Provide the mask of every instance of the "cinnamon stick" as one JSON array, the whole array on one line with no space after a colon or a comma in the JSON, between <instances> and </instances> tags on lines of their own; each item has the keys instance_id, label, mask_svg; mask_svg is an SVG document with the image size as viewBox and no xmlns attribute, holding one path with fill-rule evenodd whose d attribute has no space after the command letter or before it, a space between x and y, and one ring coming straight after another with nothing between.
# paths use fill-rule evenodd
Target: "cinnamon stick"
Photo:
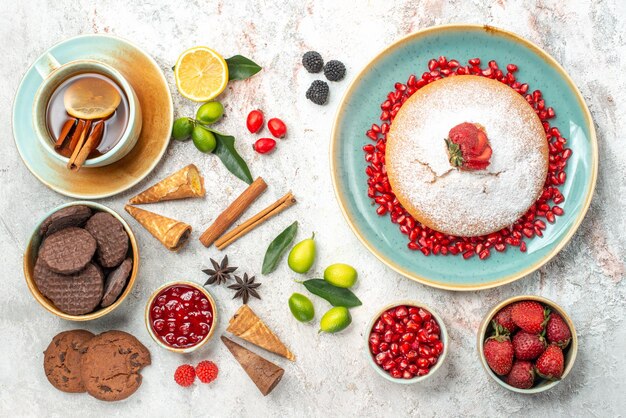
<instances>
[{"instance_id":1,"label":"cinnamon stick","mask_svg":"<svg viewBox=\"0 0 626 418\"><path fill-rule=\"evenodd\" d=\"M222 250L246 234L262 224L269 219L275 216L296 203L296 199L290 191L287 194L246 221L218 239L215 243L218 249Z\"/></svg>"},{"instance_id":2,"label":"cinnamon stick","mask_svg":"<svg viewBox=\"0 0 626 418\"><path fill-rule=\"evenodd\" d=\"M266 189L268 184L259 176L252 184L229 205L227 209L218 216L215 220L202 234L199 239L205 247L208 247L234 223L243 213Z\"/></svg>"},{"instance_id":3,"label":"cinnamon stick","mask_svg":"<svg viewBox=\"0 0 626 418\"><path fill-rule=\"evenodd\" d=\"M86 124L86 120L79 119L76 127L73 133L69 144L69 148L72 153L75 149L78 143L79 139L83 133Z\"/></svg>"},{"instance_id":4,"label":"cinnamon stick","mask_svg":"<svg viewBox=\"0 0 626 418\"><path fill-rule=\"evenodd\" d=\"M58 149L62 148L63 145L65 141L68 137L70 133L70 132L74 127L76 123L77 119L75 118L71 118L66 121L61 130L60 134L55 143L54 148L58 150Z\"/></svg>"},{"instance_id":5,"label":"cinnamon stick","mask_svg":"<svg viewBox=\"0 0 626 418\"><path fill-rule=\"evenodd\" d=\"M71 169L77 157L85 142L85 138L91 127L92 120L87 120L82 131L74 149L67 165L67 169Z\"/></svg>"},{"instance_id":6,"label":"cinnamon stick","mask_svg":"<svg viewBox=\"0 0 626 418\"><path fill-rule=\"evenodd\" d=\"M87 139L73 162L70 159L70 164L69 168L73 171L78 171L82 166L85 162L88 157L93 150L98 147L103 137L104 121L100 121L95 123Z\"/></svg>"}]
</instances>

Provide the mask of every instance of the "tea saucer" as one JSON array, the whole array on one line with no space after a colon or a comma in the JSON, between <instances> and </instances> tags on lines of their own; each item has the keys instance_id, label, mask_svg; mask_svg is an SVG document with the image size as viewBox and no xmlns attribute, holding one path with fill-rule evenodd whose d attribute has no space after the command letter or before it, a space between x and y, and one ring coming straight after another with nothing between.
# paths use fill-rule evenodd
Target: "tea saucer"
<instances>
[{"instance_id":1,"label":"tea saucer","mask_svg":"<svg viewBox=\"0 0 626 418\"><path fill-rule=\"evenodd\" d=\"M41 77L33 66L28 69L22 80L15 97L13 109L13 129L15 142L19 153L24 162L33 175L50 188L61 194L75 198L94 199L109 197L125 191L138 183L153 170L164 154L170 139L173 120L173 105L168 84L156 61L140 48L123 39L108 35L97 35L93 34L70 38L52 47L48 50L61 64L78 59L94 59L110 65L118 70L133 87L141 105L143 124L142 130L136 145L124 158L107 166L95 168L84 168L77 173L71 172L59 161L48 154L40 145L32 125L32 112L34 96L42 81Z\"/></svg>"}]
</instances>

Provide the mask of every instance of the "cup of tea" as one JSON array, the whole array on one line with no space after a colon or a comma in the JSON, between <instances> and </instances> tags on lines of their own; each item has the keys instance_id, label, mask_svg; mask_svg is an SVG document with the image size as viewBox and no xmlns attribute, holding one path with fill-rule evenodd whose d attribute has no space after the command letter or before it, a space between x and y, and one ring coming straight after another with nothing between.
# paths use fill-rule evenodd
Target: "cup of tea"
<instances>
[{"instance_id":1,"label":"cup of tea","mask_svg":"<svg viewBox=\"0 0 626 418\"><path fill-rule=\"evenodd\" d=\"M76 171L83 167L100 167L116 162L129 153L138 140L142 125L142 119L139 101L131 85L115 68L102 62L88 59L75 60L61 65L52 54L46 53L34 66L44 80L35 94L33 108L33 126L42 147L52 156L64 164L71 170Z\"/></svg>"}]
</instances>

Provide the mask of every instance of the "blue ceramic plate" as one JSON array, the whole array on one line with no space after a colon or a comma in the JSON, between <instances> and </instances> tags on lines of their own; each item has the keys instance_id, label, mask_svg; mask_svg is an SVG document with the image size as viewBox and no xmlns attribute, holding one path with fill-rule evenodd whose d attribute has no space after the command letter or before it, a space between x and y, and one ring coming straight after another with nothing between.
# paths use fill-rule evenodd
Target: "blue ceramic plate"
<instances>
[{"instance_id":1,"label":"blue ceramic plate","mask_svg":"<svg viewBox=\"0 0 626 418\"><path fill-rule=\"evenodd\" d=\"M431 286L452 290L473 290L493 287L511 282L531 273L547 262L563 248L575 232L589 207L596 181L598 160L596 136L591 117L581 95L571 79L555 60L534 44L513 34L493 27L474 25L451 25L430 28L410 35L394 43L379 54L354 78L339 107L333 129L330 149L331 173L337 198L346 219L359 239L374 255L393 269L407 277ZM462 62L477 56L484 62L494 59L502 65L515 62L519 67L516 77L530 85L530 90L541 89L547 104L555 109L557 117L551 120L552 126L557 126L568 141L567 145L573 152L566 169L567 181L560 189L566 199L560 206L566 211L553 225L549 224L542 238L536 237L527 241L527 253L521 253L518 248L510 248L502 254L494 251L487 260L479 260L477 256L465 261L461 256L425 256L407 248L408 239L387 216L378 216L367 193L366 164L361 146L371 142L364 134L380 115L380 104L397 81L403 82L412 74L420 74L425 71L428 60L443 55Z\"/></svg>"},{"instance_id":2,"label":"blue ceramic plate","mask_svg":"<svg viewBox=\"0 0 626 418\"><path fill-rule=\"evenodd\" d=\"M105 198L122 192L135 185L151 172L163 156L169 143L173 121L173 104L167 82L157 63L145 52L130 42L110 35L83 35L68 39L46 50L62 64L79 59L92 59L106 63L118 70L132 86L140 102L142 113L142 131L134 148L122 159L112 164L102 167L85 167L78 172L70 172L61 161L46 153L36 136L32 122L33 98L43 80L33 65L27 70L16 93L13 109L13 129L16 146L23 161L33 175L50 188L66 196L87 199Z\"/></svg>"}]
</instances>

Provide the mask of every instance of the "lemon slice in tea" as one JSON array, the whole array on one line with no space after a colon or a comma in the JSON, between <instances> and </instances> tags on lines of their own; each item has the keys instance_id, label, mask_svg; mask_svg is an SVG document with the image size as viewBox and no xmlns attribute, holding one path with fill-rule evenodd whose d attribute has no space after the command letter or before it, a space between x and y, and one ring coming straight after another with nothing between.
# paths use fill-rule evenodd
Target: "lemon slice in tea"
<instances>
[{"instance_id":1,"label":"lemon slice in tea","mask_svg":"<svg viewBox=\"0 0 626 418\"><path fill-rule=\"evenodd\" d=\"M106 118L112 114L120 104L121 98L120 93L112 83L97 77L86 77L78 80L71 84L67 89L64 95L64 105L68 114L79 119L89 120Z\"/></svg>"},{"instance_id":2,"label":"lemon slice in tea","mask_svg":"<svg viewBox=\"0 0 626 418\"><path fill-rule=\"evenodd\" d=\"M175 66L175 77L178 90L184 97L197 102L204 102L212 99L216 97L226 88L229 78L228 66L223 57L212 49L205 47L195 47L187 50L181 54Z\"/></svg>"}]
</instances>

